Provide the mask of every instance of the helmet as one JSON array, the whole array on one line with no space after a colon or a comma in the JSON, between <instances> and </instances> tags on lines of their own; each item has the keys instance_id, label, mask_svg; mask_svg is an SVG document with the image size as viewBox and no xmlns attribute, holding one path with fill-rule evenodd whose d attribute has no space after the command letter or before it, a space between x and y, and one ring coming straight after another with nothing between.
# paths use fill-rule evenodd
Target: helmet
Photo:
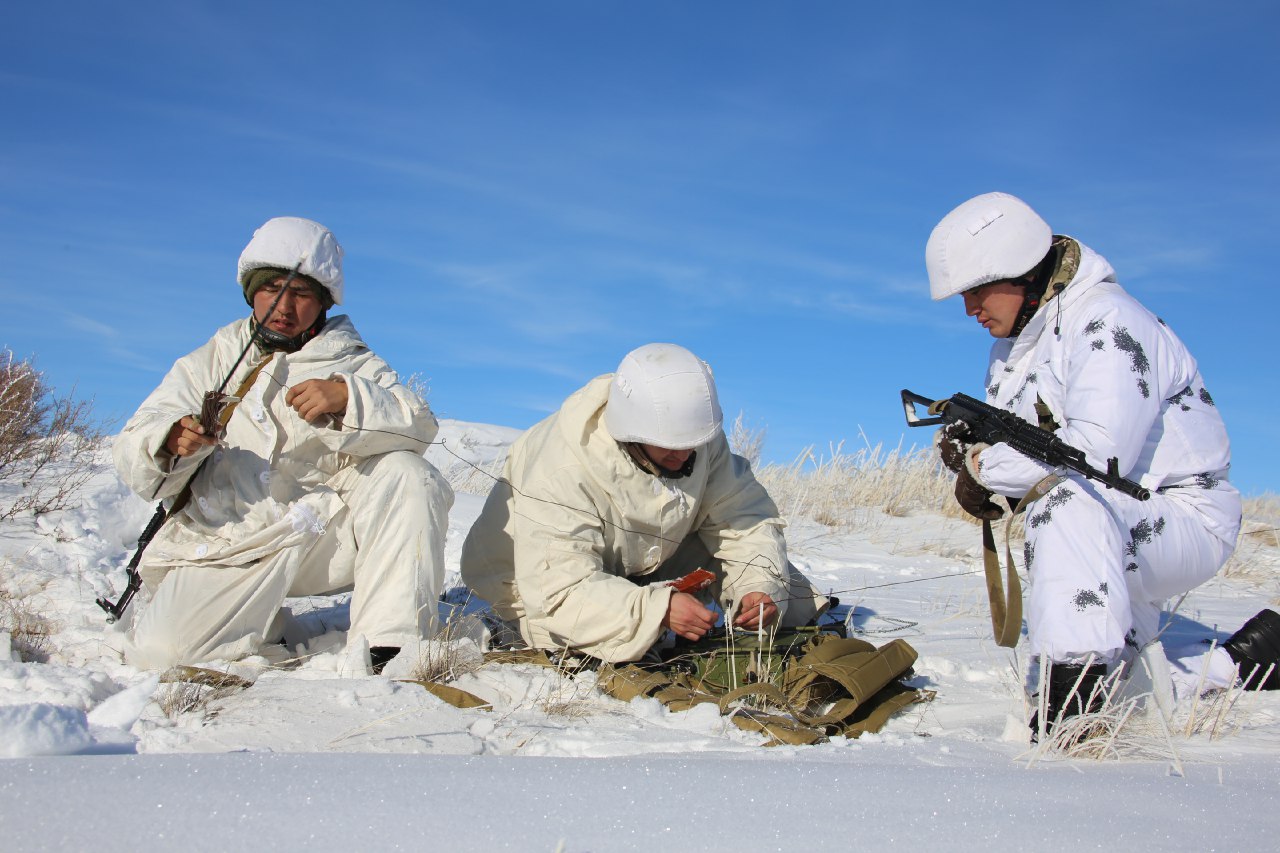
<instances>
[{"instance_id":1,"label":"helmet","mask_svg":"<svg viewBox=\"0 0 1280 853\"><path fill-rule=\"evenodd\" d=\"M927 243L925 254L932 298L936 301L989 282L1020 277L1030 271L1045 258L1051 247L1052 231L1046 222L1022 200L1004 193L988 193L968 200L950 212L934 229Z\"/></svg>"},{"instance_id":2,"label":"helmet","mask_svg":"<svg viewBox=\"0 0 1280 853\"><path fill-rule=\"evenodd\" d=\"M254 232L253 236L239 258L237 279L246 292L252 270L263 268L275 268L292 271L297 266L298 273L314 280L327 289L335 304L341 304L343 295L342 248L328 229L313 220L296 217L277 217L269 220Z\"/></svg>"},{"instance_id":3,"label":"helmet","mask_svg":"<svg viewBox=\"0 0 1280 853\"><path fill-rule=\"evenodd\" d=\"M692 449L708 443L722 428L722 414L711 370L708 365L685 348L672 344L652 343L633 350L624 357L612 379L604 419L609 434L618 442L636 442L672 450Z\"/></svg>"}]
</instances>

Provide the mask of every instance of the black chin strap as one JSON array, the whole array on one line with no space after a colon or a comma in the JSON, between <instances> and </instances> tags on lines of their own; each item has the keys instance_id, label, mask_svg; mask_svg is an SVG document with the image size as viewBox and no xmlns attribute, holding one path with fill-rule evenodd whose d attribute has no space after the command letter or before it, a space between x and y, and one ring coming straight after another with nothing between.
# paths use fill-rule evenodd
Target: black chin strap
<instances>
[{"instance_id":1,"label":"black chin strap","mask_svg":"<svg viewBox=\"0 0 1280 853\"><path fill-rule=\"evenodd\" d=\"M266 352L282 351L288 353L297 352L308 342L317 336L327 321L327 310L322 310L316 321L312 326L296 336L290 337L274 331L260 324L252 315L250 319L251 324L250 328L251 334L256 334L260 348Z\"/></svg>"},{"instance_id":2,"label":"black chin strap","mask_svg":"<svg viewBox=\"0 0 1280 853\"><path fill-rule=\"evenodd\" d=\"M1058 266L1063 253L1063 247L1055 241L1047 255L1032 271L1032 276L1025 286L1025 293L1021 308L1008 337L1015 338L1020 334L1044 302L1048 284ZM1055 289L1049 298L1057 295L1061 287Z\"/></svg>"}]
</instances>

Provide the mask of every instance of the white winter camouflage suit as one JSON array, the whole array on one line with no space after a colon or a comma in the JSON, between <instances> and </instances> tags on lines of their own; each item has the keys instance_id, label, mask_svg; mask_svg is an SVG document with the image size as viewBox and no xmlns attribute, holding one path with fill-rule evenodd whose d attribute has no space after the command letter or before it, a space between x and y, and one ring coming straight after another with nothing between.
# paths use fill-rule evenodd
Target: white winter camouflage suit
<instances>
[{"instance_id":1,"label":"white winter camouflage suit","mask_svg":"<svg viewBox=\"0 0 1280 853\"><path fill-rule=\"evenodd\" d=\"M612 373L598 377L567 399L559 412L537 424L513 444L502 482L491 492L463 547L461 570L464 581L506 621L517 625L524 641L534 648L576 650L609 662L637 660L659 639L672 590L664 586L639 584L660 579L673 579L701 566L713 570L721 580L712 590L728 611L749 592L764 592L774 599L787 624L804 624L827 599L816 594L801 574L788 566L781 521L775 506L745 460L731 453L723 432L698 450L693 472L686 478L660 478L641 470L605 428L603 419Z\"/></svg>"},{"instance_id":2,"label":"white winter camouflage suit","mask_svg":"<svg viewBox=\"0 0 1280 853\"><path fill-rule=\"evenodd\" d=\"M122 478L142 497L173 498L207 456L185 507L164 525L147 549L140 569L151 599L137 618L125 652L131 664L148 669L214 659L234 660L257 652L264 641L276 639L271 628L286 595L324 594L353 586L350 638L363 634L370 646L404 646L432 631L443 570L443 541L453 492L421 454L438 429L431 411L362 340L346 316L329 318L319 335L294 353L273 352L229 420L224 442L183 459L164 450L171 426L183 416L199 413L204 392L217 388L250 338L248 318L221 328L207 344L179 360L114 441L114 459ZM340 424L327 418L310 425L284 402L290 388L308 379L342 379L350 396ZM255 345L226 387L233 394L262 356Z\"/></svg>"},{"instance_id":3,"label":"white winter camouflage suit","mask_svg":"<svg viewBox=\"0 0 1280 853\"><path fill-rule=\"evenodd\" d=\"M1240 525L1241 504L1238 492L1227 480L1231 452L1223 421L1201 377L1195 360L1174 333L1121 288L1105 258L1071 240L1059 276L1071 276L1064 292L1045 303L1016 339L1001 339L993 345L987 379L987 402L1037 423L1037 397L1053 415L1059 439L1085 452L1091 465L1104 470L1114 456L1120 473L1154 491L1151 500L1142 502L1073 474L1027 508L1025 557L1030 579L1028 622L1031 650L1056 662L1113 661L1125 649L1143 645L1156 634L1162 602L1196 587L1213 576L1232 553ZM1053 470L1002 443L982 451L977 457L980 483L998 494L1020 498Z\"/></svg>"}]
</instances>

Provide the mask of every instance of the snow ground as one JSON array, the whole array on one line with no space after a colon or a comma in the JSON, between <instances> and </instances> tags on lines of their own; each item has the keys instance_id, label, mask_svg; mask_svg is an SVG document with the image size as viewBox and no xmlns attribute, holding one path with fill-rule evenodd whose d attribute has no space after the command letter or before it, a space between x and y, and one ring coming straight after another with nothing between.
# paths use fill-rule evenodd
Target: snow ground
<instances>
[{"instance_id":1,"label":"snow ground","mask_svg":"<svg viewBox=\"0 0 1280 853\"><path fill-rule=\"evenodd\" d=\"M674 846L750 850L930 843L954 850L1055 843L1071 848L1141 844L1173 849L1264 849L1280 828L1274 758L1280 743L1280 694L1248 694L1228 709L1221 702L1179 705L1168 736L1153 719L1124 738L1119 758L1091 762L1031 753L1026 741L1023 658L992 643L975 526L931 515L893 517L866 511L847 530L793 518L788 533L793 559L850 609L850 626L877 645L902 636L920 652L913 685L938 692L934 701L906 709L880 734L808 747L766 747L706 707L673 714L651 699L620 703L596 691L590 672L569 679L538 667L487 665L453 682L493 704L493 710L459 710L414 685L377 677L347 677L339 633L316 638L295 670L273 670L261 659L228 667L256 683L177 712L177 689L122 663L94 597L123 589L125 563L152 507L130 494L105 464L79 508L0 526L0 571L8 591L50 621L47 661L23 664L0 642L0 831L4 849L398 849L627 850ZM1226 636L1261 607L1280 601L1276 548L1258 548L1243 567L1196 590L1173 617L1164 638L1169 649ZM516 431L446 420L431 459L459 480L467 462L483 466L497 458ZM455 582L460 545L483 500L460 491L451 519L445 557ZM315 633L343 624L342 600L293 601L299 624Z\"/></svg>"}]
</instances>

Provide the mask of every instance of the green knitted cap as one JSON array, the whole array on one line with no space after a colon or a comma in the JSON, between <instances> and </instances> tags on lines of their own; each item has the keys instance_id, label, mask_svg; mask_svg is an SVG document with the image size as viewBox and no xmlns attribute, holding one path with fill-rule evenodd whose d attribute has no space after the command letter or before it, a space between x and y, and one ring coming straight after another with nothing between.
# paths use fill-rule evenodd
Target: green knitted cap
<instances>
[{"instance_id":1,"label":"green knitted cap","mask_svg":"<svg viewBox=\"0 0 1280 853\"><path fill-rule=\"evenodd\" d=\"M267 267L263 267L251 271L244 279L244 290L246 302L252 307L254 293L262 287L279 279L290 276L291 270ZM306 284L311 290L326 310L334 305L334 301L329 290L311 277L300 274L294 274L294 281Z\"/></svg>"}]
</instances>

